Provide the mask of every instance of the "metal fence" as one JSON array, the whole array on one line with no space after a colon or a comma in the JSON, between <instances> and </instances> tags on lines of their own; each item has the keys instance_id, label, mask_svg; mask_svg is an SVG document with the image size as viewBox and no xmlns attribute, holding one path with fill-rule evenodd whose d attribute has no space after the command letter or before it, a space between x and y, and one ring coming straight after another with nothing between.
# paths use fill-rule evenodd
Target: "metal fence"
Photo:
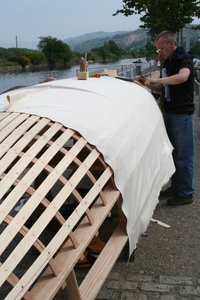
<instances>
[{"instance_id":1,"label":"metal fence","mask_svg":"<svg viewBox=\"0 0 200 300\"><path fill-rule=\"evenodd\" d=\"M116 63L109 63L99 64L96 66L94 66L90 64L88 68L89 74L93 74L98 73L103 74L105 69L106 70L116 70L118 76L123 77L129 79L134 79L138 76L142 74L146 76L150 76L151 78L151 72L157 70L157 65L151 61L152 62L137 63L125 64L121 65ZM79 70L78 68L76 71L76 75L78 74Z\"/></svg>"}]
</instances>

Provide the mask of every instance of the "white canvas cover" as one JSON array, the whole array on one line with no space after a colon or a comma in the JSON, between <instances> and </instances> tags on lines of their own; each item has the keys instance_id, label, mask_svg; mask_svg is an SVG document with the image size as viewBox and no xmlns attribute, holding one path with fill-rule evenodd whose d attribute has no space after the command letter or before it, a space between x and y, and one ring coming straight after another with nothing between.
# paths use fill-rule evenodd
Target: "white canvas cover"
<instances>
[{"instance_id":1,"label":"white canvas cover","mask_svg":"<svg viewBox=\"0 0 200 300\"><path fill-rule=\"evenodd\" d=\"M10 99L10 104L7 111L12 112L23 112L49 118L77 131L90 143L96 146L98 150L102 153L106 162L111 166L114 171L115 184L120 191L123 199L122 209L127 218L127 231L129 238L129 253L131 254L136 247L138 241L139 235L145 231L151 219L154 209L158 202L158 195L163 185L167 183L174 171L174 166L172 156L172 146L167 136L161 112L151 93L144 88L134 83L107 76L103 76L100 78L90 78L87 80L79 80L76 78L58 80L16 90L8 92L0 96L0 103L6 103L8 94Z\"/></svg>"}]
</instances>

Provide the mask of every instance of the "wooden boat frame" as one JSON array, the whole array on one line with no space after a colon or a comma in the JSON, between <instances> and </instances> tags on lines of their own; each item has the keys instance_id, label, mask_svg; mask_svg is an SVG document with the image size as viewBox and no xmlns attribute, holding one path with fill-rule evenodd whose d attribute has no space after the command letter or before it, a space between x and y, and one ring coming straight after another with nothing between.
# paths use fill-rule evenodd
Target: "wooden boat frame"
<instances>
[{"instance_id":1,"label":"wooden boat frame","mask_svg":"<svg viewBox=\"0 0 200 300\"><path fill-rule=\"evenodd\" d=\"M65 289L67 299L86 300L95 299L128 239L126 231L126 219L121 210L121 195L114 184L113 171L105 162L101 153L75 130L65 127L61 124L42 117L20 113L6 113L0 113L0 175L0 196L1 202L0 209L1 227L0 246L2 258L0 273L1 287L9 282L9 291L5 299L24 299L28 300L39 299L53 299L60 289ZM77 262L92 239L96 234L115 204L117 205L120 217L118 225L106 244L103 250L79 286L76 276L75 267ZM29 261L28 253L34 248L37 254L35 259L20 276L16 274L18 268L23 261ZM63 216L62 209L71 196L75 202L75 207L67 218ZM55 221L58 226L51 239L47 242L42 239L48 227ZM82 196L78 188L81 181L86 178L89 182L89 187L86 195ZM17 213L15 209L25 194L28 195L28 199ZM56 190L59 185L57 192L52 196L52 190Z\"/></svg>"}]
</instances>

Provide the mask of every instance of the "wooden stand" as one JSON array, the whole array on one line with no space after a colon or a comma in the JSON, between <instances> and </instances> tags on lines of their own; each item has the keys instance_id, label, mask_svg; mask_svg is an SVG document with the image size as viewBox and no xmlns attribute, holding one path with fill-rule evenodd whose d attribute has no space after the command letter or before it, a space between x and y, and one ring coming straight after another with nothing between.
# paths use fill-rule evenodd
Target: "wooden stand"
<instances>
[{"instance_id":1,"label":"wooden stand","mask_svg":"<svg viewBox=\"0 0 200 300\"><path fill-rule=\"evenodd\" d=\"M81 80L87 80L89 76L89 72L88 71L86 72L78 72L78 79Z\"/></svg>"},{"instance_id":2,"label":"wooden stand","mask_svg":"<svg viewBox=\"0 0 200 300\"><path fill-rule=\"evenodd\" d=\"M0 199L2 199L0 207L0 216L2 224L0 240L0 252L3 258L0 270L1 296L5 299L25 299L30 300L53 299L60 289L65 289L69 300L94 300L127 241L126 226L126 220L121 210L121 195L114 185L112 169L105 163L101 154L96 148L92 146L79 134L73 130L65 127L48 119L21 113L0 113L0 158ZM75 270L76 263L109 214L112 208L118 202L120 217L119 223L100 255L80 285L78 285ZM70 197L74 199L75 207L68 218L62 214L62 208L67 205ZM83 197L79 192L79 183L86 178L90 182L87 194ZM29 199L18 213L14 209L25 193L29 195ZM53 221L57 224L49 239L47 239L48 226ZM34 182L44 170L47 176L35 187ZM29 253L32 248L36 249L37 255L31 263ZM3 286L7 281L11 286L10 291ZM54 193L51 200L48 196L53 189ZM34 214L42 207L39 214Z\"/></svg>"}]
</instances>

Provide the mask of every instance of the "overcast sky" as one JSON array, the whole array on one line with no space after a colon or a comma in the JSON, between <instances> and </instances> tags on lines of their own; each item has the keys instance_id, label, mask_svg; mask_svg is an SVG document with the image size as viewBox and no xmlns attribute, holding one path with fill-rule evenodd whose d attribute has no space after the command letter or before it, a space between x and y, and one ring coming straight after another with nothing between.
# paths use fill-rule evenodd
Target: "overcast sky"
<instances>
[{"instance_id":1,"label":"overcast sky","mask_svg":"<svg viewBox=\"0 0 200 300\"><path fill-rule=\"evenodd\" d=\"M139 16L134 15L127 17L121 14L114 17L112 15L117 9L121 9L123 5L122 0L56 0L0 0L0 18L1 22L0 37L0 43L15 43L16 37L20 41L39 42L38 37L51 36L62 40L69 37L75 37L87 33L99 31L105 31L110 32L122 30L126 30L130 31L139 28L140 23Z\"/></svg>"}]
</instances>

